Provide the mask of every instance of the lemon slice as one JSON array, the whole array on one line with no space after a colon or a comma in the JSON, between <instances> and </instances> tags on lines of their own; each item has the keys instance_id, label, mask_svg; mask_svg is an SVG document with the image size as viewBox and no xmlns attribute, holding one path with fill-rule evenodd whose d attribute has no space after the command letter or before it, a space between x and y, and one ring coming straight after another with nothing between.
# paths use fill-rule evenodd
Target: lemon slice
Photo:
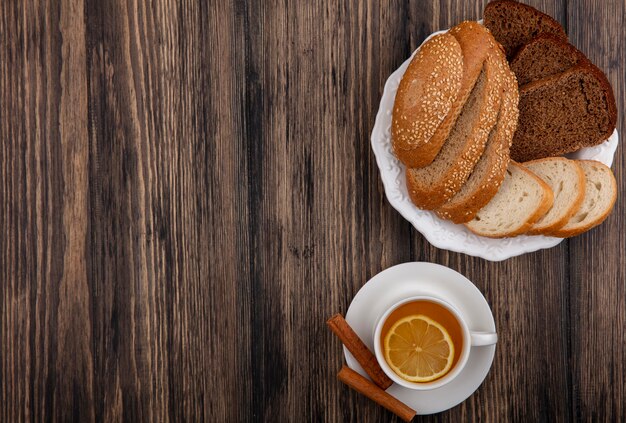
<instances>
[{"instance_id":1,"label":"lemon slice","mask_svg":"<svg viewBox=\"0 0 626 423\"><path fill-rule=\"evenodd\" d=\"M396 374L407 381L416 382L427 382L432 381L446 374L452 366L454 355L454 346L450 336L444 327L435 321L423 315L410 315L399 320L391 327L384 340L384 353L386 361Z\"/></svg>"}]
</instances>

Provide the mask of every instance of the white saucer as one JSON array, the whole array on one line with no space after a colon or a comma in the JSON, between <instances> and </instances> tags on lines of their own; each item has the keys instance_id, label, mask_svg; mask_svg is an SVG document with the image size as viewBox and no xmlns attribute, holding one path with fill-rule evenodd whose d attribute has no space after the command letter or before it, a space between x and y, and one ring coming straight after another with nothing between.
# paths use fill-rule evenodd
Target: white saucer
<instances>
[{"instance_id":1,"label":"white saucer","mask_svg":"<svg viewBox=\"0 0 626 423\"><path fill-rule=\"evenodd\" d=\"M453 305L467 321L470 330L495 332L496 328L490 307L481 293L467 278L451 269L437 264L422 262L409 262L391 267L376 275L361 288L354 298L346 314L346 320L368 347L374 352L373 333L377 320L385 310L398 301L407 297L426 294L441 298ZM488 373L494 357L496 345L471 348L469 360L463 370L456 379L437 389L430 391L416 391L394 384L386 391L418 412L421 415L437 413L451 408L468 398L480 385ZM368 378L368 376L344 346L344 353L348 366Z\"/></svg>"}]
</instances>

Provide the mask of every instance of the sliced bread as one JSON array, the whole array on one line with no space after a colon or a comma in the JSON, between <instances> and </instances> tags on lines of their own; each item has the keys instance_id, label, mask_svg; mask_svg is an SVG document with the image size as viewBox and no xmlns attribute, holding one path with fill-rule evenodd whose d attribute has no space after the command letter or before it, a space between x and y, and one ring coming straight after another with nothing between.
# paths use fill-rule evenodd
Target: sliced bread
<instances>
[{"instance_id":1,"label":"sliced bread","mask_svg":"<svg viewBox=\"0 0 626 423\"><path fill-rule=\"evenodd\" d=\"M517 78L520 87L528 83L553 75L563 72L586 59L583 53L578 50L574 46L553 34L547 33L538 36L520 49L511 61L511 67Z\"/></svg>"},{"instance_id":2,"label":"sliced bread","mask_svg":"<svg viewBox=\"0 0 626 423\"><path fill-rule=\"evenodd\" d=\"M488 57L472 91L441 150L435 159L430 165L417 169L406 169L407 186L411 200L420 208L430 210L436 209L457 193L466 181L483 152L489 133L496 122L500 99L501 76L497 69L497 64L493 59Z\"/></svg>"},{"instance_id":3,"label":"sliced bread","mask_svg":"<svg viewBox=\"0 0 626 423\"><path fill-rule=\"evenodd\" d=\"M583 201L577 211L564 226L557 230L551 232L551 236L564 237L569 237L577 235L590 229L602 223L608 216L611 211L616 200L617 192L617 187L615 178L610 168L599 162L595 161L582 160L578 162L584 171L585 179L585 192Z\"/></svg>"},{"instance_id":4,"label":"sliced bread","mask_svg":"<svg viewBox=\"0 0 626 423\"><path fill-rule=\"evenodd\" d=\"M518 127L515 133L511 150L511 159L522 162L540 158L556 156L575 151L581 148L600 144L610 136L615 128L617 116L615 100L611 86L602 71L588 61L584 61L562 73L527 84L520 91Z\"/></svg>"},{"instance_id":5,"label":"sliced bread","mask_svg":"<svg viewBox=\"0 0 626 423\"><path fill-rule=\"evenodd\" d=\"M509 150L517 124L518 114L518 91L515 77L510 70L501 51L495 49L493 53L499 61L499 71L502 75L501 95L502 99L497 122L490 134L483 154L466 182L455 196L438 208L436 212L439 217L458 223L464 223L473 219L477 212L487 204L496 194L504 178L509 162Z\"/></svg>"},{"instance_id":6,"label":"sliced bread","mask_svg":"<svg viewBox=\"0 0 626 423\"><path fill-rule=\"evenodd\" d=\"M463 73L463 55L460 44L454 36L447 33L435 36L422 45L407 68L400 83L396 94L392 117L392 143L396 157L408 167L418 167L430 163L441 147L429 141L452 107L460 90Z\"/></svg>"},{"instance_id":7,"label":"sliced bread","mask_svg":"<svg viewBox=\"0 0 626 423\"><path fill-rule=\"evenodd\" d=\"M582 168L577 161L559 157L541 159L525 163L525 167L541 178L552 189L554 196L554 202L552 208L529 229L528 234L533 235L539 235L549 233L565 225L580 206L585 194L585 175Z\"/></svg>"},{"instance_id":8,"label":"sliced bread","mask_svg":"<svg viewBox=\"0 0 626 423\"><path fill-rule=\"evenodd\" d=\"M549 210L553 202L553 194L548 185L527 169L512 161L507 170L505 178L498 192L486 206L477 213L473 220L465 224L468 229L478 235L493 238L513 237L524 233Z\"/></svg>"},{"instance_id":9,"label":"sliced bread","mask_svg":"<svg viewBox=\"0 0 626 423\"><path fill-rule=\"evenodd\" d=\"M450 29L448 33L456 39L461 47L463 58L463 76L458 94L448 113L443 119L428 142L404 155L409 167L420 168L432 163L451 133L452 129L471 93L483 68L483 65L489 51L495 47L496 42L485 27L476 22L465 21Z\"/></svg>"},{"instance_id":10,"label":"sliced bread","mask_svg":"<svg viewBox=\"0 0 626 423\"><path fill-rule=\"evenodd\" d=\"M497 41L504 47L506 54L510 60L521 46L527 43L536 36L543 33L550 33L567 42L567 36L562 26L551 17L530 6L510 0L498 0L490 2L485 8L484 13L484 24L491 32Z\"/></svg>"}]
</instances>

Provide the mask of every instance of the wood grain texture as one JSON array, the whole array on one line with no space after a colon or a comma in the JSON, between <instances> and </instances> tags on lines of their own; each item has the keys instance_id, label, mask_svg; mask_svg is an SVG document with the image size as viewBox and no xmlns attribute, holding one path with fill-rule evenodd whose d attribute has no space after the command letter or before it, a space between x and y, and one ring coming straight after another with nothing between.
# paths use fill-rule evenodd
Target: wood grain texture
<instances>
[{"instance_id":1,"label":"wood grain texture","mask_svg":"<svg viewBox=\"0 0 626 423\"><path fill-rule=\"evenodd\" d=\"M572 416L577 419L592 419L598 421L625 421L626 416L626 260L623 252L626 251L626 235L624 171L625 150L622 143L616 153L613 168L618 185L618 200L612 213L604 224L570 241L569 257L571 269L569 297L570 304L569 319L571 327ZM588 56L590 60L605 72L614 89L618 112L618 130L622 136L625 132L624 122L621 117L626 106L626 96L624 84L624 72L626 60L626 4L622 1L599 7L588 1L574 0L568 4L568 34L572 43ZM596 31L592 30L592 22L604 22ZM585 25L574 25L573 22L585 22Z\"/></svg>"},{"instance_id":2,"label":"wood grain texture","mask_svg":"<svg viewBox=\"0 0 626 423\"><path fill-rule=\"evenodd\" d=\"M339 343L325 327L327 317L346 311L354 295L371 276L395 264L415 260L445 264L473 280L491 304L500 336L494 365L485 382L470 399L449 411L418 421L618 421L626 419L626 288L624 196L624 149L619 147L614 166L620 192L615 211L604 225L557 247L497 263L435 249L388 205L368 141L386 79L431 32L480 16L486 1L299 2L86 0L11 0L0 2L0 394L0 421L398 421L389 413L335 380L343 361ZM626 9L622 0L528 0L564 24L572 42L608 73L621 111L624 107L625 36Z\"/></svg>"}]
</instances>

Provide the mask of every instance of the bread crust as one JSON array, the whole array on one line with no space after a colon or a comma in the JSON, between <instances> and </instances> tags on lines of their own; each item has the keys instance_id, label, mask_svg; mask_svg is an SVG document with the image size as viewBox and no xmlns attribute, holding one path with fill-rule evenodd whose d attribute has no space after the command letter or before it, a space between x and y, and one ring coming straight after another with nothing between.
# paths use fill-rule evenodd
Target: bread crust
<instances>
[{"instance_id":1,"label":"bread crust","mask_svg":"<svg viewBox=\"0 0 626 423\"><path fill-rule=\"evenodd\" d=\"M580 208L583 202L585 191L585 175L581 166L576 161L560 157L552 157L548 158L539 159L524 163L524 166L534 163L539 163L549 161L560 160L567 161L574 164L577 172L579 190L576 196L572 201L568 212L562 216L563 217L551 225L539 228L531 227L528 232L528 235L548 235L552 232L564 226L569 220Z\"/></svg>"},{"instance_id":2,"label":"bread crust","mask_svg":"<svg viewBox=\"0 0 626 423\"><path fill-rule=\"evenodd\" d=\"M518 111L517 106L519 97L516 78L509 68L503 53L500 49L496 49L491 53L500 65L499 69L502 75L501 93L502 98L499 113L495 127L491 130L496 132L488 136L496 138L488 142L495 143L493 150L486 150L483 154L490 154L487 158L489 171L485 174L474 192L463 201L455 201L455 196L435 211L440 218L450 220L455 223L465 223L471 221L479 211L494 197L503 181L509 164L509 150L517 124Z\"/></svg>"},{"instance_id":3,"label":"bread crust","mask_svg":"<svg viewBox=\"0 0 626 423\"><path fill-rule=\"evenodd\" d=\"M609 167L600 162L592 160L582 160L579 162L588 162L601 165L607 168L611 177L610 179L612 188L612 196L609 207L596 219L581 227L567 230L562 228L549 233L548 235L563 238L569 238L583 233L599 225L604 222L612 211L617 197L617 185L614 174Z\"/></svg>"},{"instance_id":4,"label":"bread crust","mask_svg":"<svg viewBox=\"0 0 626 423\"><path fill-rule=\"evenodd\" d=\"M463 56L460 44L454 36L447 33L435 36L423 44L413 58L402 77L395 98L392 119L392 144L396 157L408 167L420 167L432 161L442 146L431 143L431 138L454 104L460 89L463 76Z\"/></svg>"}]
</instances>

